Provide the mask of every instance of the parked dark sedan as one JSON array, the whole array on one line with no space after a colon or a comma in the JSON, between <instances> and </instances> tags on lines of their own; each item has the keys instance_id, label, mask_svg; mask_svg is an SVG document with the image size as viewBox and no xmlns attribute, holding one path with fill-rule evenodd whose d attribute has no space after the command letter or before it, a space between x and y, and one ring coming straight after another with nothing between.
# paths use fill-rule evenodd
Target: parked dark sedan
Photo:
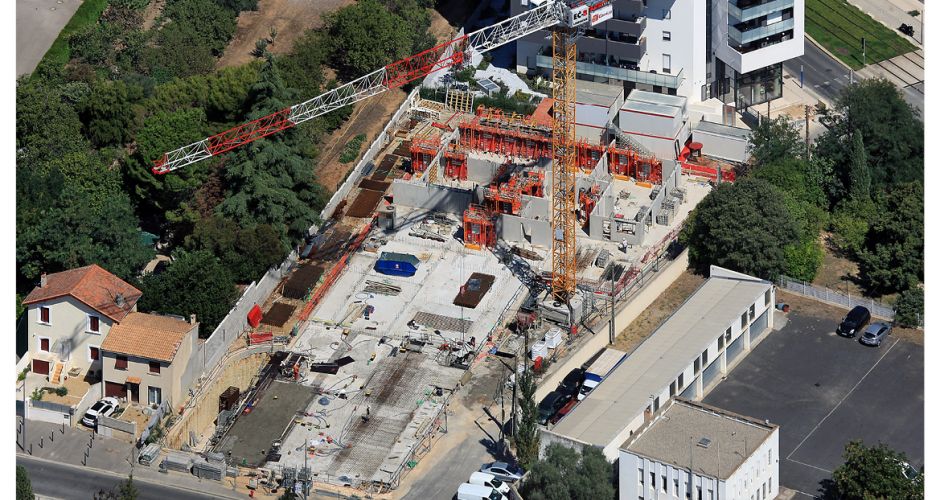
<instances>
[{"instance_id":1,"label":"parked dark sedan","mask_svg":"<svg viewBox=\"0 0 940 500\"><path fill-rule=\"evenodd\" d=\"M557 391L562 393L569 397L573 397L578 394L584 377L584 370L580 368L575 368L569 372L559 385Z\"/></svg>"},{"instance_id":2,"label":"parked dark sedan","mask_svg":"<svg viewBox=\"0 0 940 500\"><path fill-rule=\"evenodd\" d=\"M837 328L836 332L840 335L852 338L868 324L871 318L869 310L862 306L856 306L847 314Z\"/></svg>"},{"instance_id":3,"label":"parked dark sedan","mask_svg":"<svg viewBox=\"0 0 940 500\"><path fill-rule=\"evenodd\" d=\"M568 401L570 397L558 391L552 391L538 404L538 423L545 426L549 421Z\"/></svg>"}]
</instances>

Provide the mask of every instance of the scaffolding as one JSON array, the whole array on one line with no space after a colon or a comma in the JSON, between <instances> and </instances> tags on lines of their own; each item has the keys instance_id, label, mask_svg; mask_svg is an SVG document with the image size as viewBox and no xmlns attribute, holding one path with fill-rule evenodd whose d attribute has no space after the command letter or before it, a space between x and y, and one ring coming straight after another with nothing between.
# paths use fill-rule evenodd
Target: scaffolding
<instances>
[{"instance_id":1,"label":"scaffolding","mask_svg":"<svg viewBox=\"0 0 940 500\"><path fill-rule=\"evenodd\" d=\"M610 169L610 173L616 178L625 179L631 179L641 182L656 184L662 184L662 162L657 159L653 156L644 156L632 149L609 148L610 159L609 163Z\"/></svg>"},{"instance_id":2,"label":"scaffolding","mask_svg":"<svg viewBox=\"0 0 940 500\"><path fill-rule=\"evenodd\" d=\"M446 107L451 111L463 113L472 113L473 105L473 93L468 90L459 90L454 87L449 87L446 92L445 99Z\"/></svg>"},{"instance_id":3,"label":"scaffolding","mask_svg":"<svg viewBox=\"0 0 940 500\"><path fill-rule=\"evenodd\" d=\"M513 173L506 182L499 183L495 182L484 189L484 199L487 209L492 213L500 213L512 215L519 215L522 207L522 195L544 197L544 172L537 170L526 170ZM501 169L501 171L505 168L505 164Z\"/></svg>"},{"instance_id":4,"label":"scaffolding","mask_svg":"<svg viewBox=\"0 0 940 500\"><path fill-rule=\"evenodd\" d=\"M443 155L445 168L444 173L446 178L464 181L468 179L467 164L467 155L462 149L459 144L452 143L449 148Z\"/></svg>"},{"instance_id":5,"label":"scaffolding","mask_svg":"<svg viewBox=\"0 0 940 500\"><path fill-rule=\"evenodd\" d=\"M440 136L433 132L413 140L409 148L412 161L412 173L417 174L423 173L429 167L431 162L437 154L440 142Z\"/></svg>"}]
</instances>

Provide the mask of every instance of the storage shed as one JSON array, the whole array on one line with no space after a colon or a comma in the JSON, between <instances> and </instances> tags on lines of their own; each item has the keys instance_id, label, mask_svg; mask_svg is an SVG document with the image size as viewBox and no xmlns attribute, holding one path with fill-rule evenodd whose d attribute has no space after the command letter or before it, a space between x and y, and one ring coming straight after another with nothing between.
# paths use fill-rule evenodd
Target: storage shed
<instances>
[{"instance_id":1,"label":"storage shed","mask_svg":"<svg viewBox=\"0 0 940 500\"><path fill-rule=\"evenodd\" d=\"M418 258L413 255L393 252L383 252L373 268L378 272L387 275L407 277L413 276L417 272L417 268L420 262Z\"/></svg>"},{"instance_id":2,"label":"storage shed","mask_svg":"<svg viewBox=\"0 0 940 500\"><path fill-rule=\"evenodd\" d=\"M681 97L634 90L620 109L619 121L621 130L633 140L637 142L661 159L677 159L681 146L691 133L689 124L686 99Z\"/></svg>"},{"instance_id":3,"label":"storage shed","mask_svg":"<svg viewBox=\"0 0 940 500\"><path fill-rule=\"evenodd\" d=\"M692 129L693 141L703 144L702 155L738 163L745 163L749 156L750 139L751 133L750 129L729 126L702 120Z\"/></svg>"}]
</instances>

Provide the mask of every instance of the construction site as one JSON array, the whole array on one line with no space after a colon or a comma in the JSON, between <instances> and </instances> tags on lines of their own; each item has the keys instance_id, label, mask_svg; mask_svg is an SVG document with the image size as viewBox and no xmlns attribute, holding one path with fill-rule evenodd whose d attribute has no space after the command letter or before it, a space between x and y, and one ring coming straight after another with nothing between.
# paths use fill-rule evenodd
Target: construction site
<instances>
[{"instance_id":1,"label":"construction site","mask_svg":"<svg viewBox=\"0 0 940 500\"><path fill-rule=\"evenodd\" d=\"M270 357L248 387L234 387L219 396L219 417L206 430L191 431L190 446L226 455L231 463L256 470L263 484L291 485L318 482L379 492L392 490L446 428L448 399L469 381L475 362L497 351L515 357L518 367L541 363L608 309L610 302L671 248L687 215L715 184L735 179L730 159L702 155L720 141L740 138L712 123L698 143L684 98L634 90L626 97L622 86L576 80L572 70L530 115L516 115L474 104L475 91L445 84L442 102L423 99L415 88L328 203L293 269L264 301L249 312L249 346L270 346ZM441 46L385 68L381 85L400 84L463 60L462 51L488 50L538 26L558 23L557 4L549 2L520 16ZM223 134L228 149L307 119L303 117L284 125L266 118ZM198 142L182 156L165 156L153 170L161 174L215 152L220 139L210 138L205 153ZM342 97L370 82L371 75L330 92L308 116L328 111L327 100ZM308 103L288 109L293 117Z\"/></svg>"}]
</instances>

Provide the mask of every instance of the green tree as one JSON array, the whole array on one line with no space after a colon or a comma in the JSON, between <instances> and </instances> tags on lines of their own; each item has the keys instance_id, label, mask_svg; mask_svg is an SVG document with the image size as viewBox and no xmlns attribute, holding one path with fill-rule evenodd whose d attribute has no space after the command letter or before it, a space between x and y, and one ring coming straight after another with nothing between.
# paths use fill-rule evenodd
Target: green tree
<instances>
[{"instance_id":1,"label":"green tree","mask_svg":"<svg viewBox=\"0 0 940 500\"><path fill-rule=\"evenodd\" d=\"M116 145L124 144L132 135L135 115L133 105L143 97L142 89L135 85L128 85L121 81L106 81L92 87L91 93L87 95L79 107L81 117L85 125L85 132L90 141L97 146Z\"/></svg>"},{"instance_id":2,"label":"green tree","mask_svg":"<svg viewBox=\"0 0 940 500\"><path fill-rule=\"evenodd\" d=\"M859 266L859 276L866 289L874 293L892 293L912 287L923 280L924 258L924 193L922 184L915 182L895 186L887 194L878 211L879 216L874 219L866 235L864 246L858 254Z\"/></svg>"},{"instance_id":3,"label":"green tree","mask_svg":"<svg viewBox=\"0 0 940 500\"><path fill-rule=\"evenodd\" d=\"M25 467L18 465L16 467L16 500L32 500L36 497L33 492L29 475Z\"/></svg>"},{"instance_id":4,"label":"green tree","mask_svg":"<svg viewBox=\"0 0 940 500\"><path fill-rule=\"evenodd\" d=\"M771 160L752 170L750 175L767 181L791 195L797 200L822 208L827 207L827 200L822 183L822 168L816 161L808 161L797 158L780 158Z\"/></svg>"},{"instance_id":5,"label":"green tree","mask_svg":"<svg viewBox=\"0 0 940 500\"><path fill-rule=\"evenodd\" d=\"M849 257L856 258L864 245L871 221L880 216L876 204L870 199L846 199L839 203L830 217L830 226L835 246Z\"/></svg>"},{"instance_id":6,"label":"green tree","mask_svg":"<svg viewBox=\"0 0 940 500\"><path fill-rule=\"evenodd\" d=\"M239 295L230 272L213 254L207 251L177 252L173 262L162 274L145 276L141 283L143 295L137 306L142 310L180 315L186 317L194 313L200 322L200 336L204 338L209 336L229 311Z\"/></svg>"},{"instance_id":7,"label":"green tree","mask_svg":"<svg viewBox=\"0 0 940 500\"><path fill-rule=\"evenodd\" d=\"M895 323L903 327L917 327L922 325L924 316L924 290L919 286L915 286L901 293L895 305Z\"/></svg>"},{"instance_id":8,"label":"green tree","mask_svg":"<svg viewBox=\"0 0 940 500\"><path fill-rule=\"evenodd\" d=\"M883 444L867 448L861 441L852 441L846 444L843 455L844 463L834 471L832 476L836 491L842 498L861 499L920 499L924 498L923 480L912 481L904 476L904 464L908 461L904 454L890 449Z\"/></svg>"},{"instance_id":9,"label":"green tree","mask_svg":"<svg viewBox=\"0 0 940 500\"><path fill-rule=\"evenodd\" d=\"M917 113L904 99L898 88L886 79L866 79L856 85L845 87L833 107L827 109L822 118L828 129L816 142L816 154L828 158L831 162L844 190L832 193L832 203L836 204L847 191L848 173L851 169L852 153L851 140L856 133L860 135L864 143L873 188L912 181L923 182L924 125Z\"/></svg>"},{"instance_id":10,"label":"green tree","mask_svg":"<svg viewBox=\"0 0 940 500\"><path fill-rule=\"evenodd\" d=\"M812 239L807 239L801 242L785 245L784 250L786 262L786 275L793 278L811 282L815 277L819 268L822 264L823 258L823 250L818 240Z\"/></svg>"},{"instance_id":11,"label":"green tree","mask_svg":"<svg viewBox=\"0 0 940 500\"><path fill-rule=\"evenodd\" d=\"M394 61L409 55L414 45L413 37L414 33L407 29L407 22L377 0L362 0L325 16L325 27L331 44L333 65L344 80L352 80Z\"/></svg>"},{"instance_id":12,"label":"green tree","mask_svg":"<svg viewBox=\"0 0 940 500\"><path fill-rule=\"evenodd\" d=\"M796 158L801 158L805 156L805 143L801 137L799 130L786 116L782 115L772 120L763 120L752 132L750 150L752 161L755 166L761 166L772 162Z\"/></svg>"},{"instance_id":13,"label":"green tree","mask_svg":"<svg viewBox=\"0 0 940 500\"><path fill-rule=\"evenodd\" d=\"M222 175L225 187L225 199L216 209L217 213L247 226L264 224L287 229L282 235L285 246L290 246L305 235L309 227L316 221L317 213L325 204L327 195L324 189L315 183L313 170L308 159L310 146L308 138L295 128L258 140L235 151L229 158ZM262 67L260 80L251 89L253 105L249 118L255 119L286 108L291 96L284 87L273 61L269 58Z\"/></svg>"},{"instance_id":14,"label":"green tree","mask_svg":"<svg viewBox=\"0 0 940 500\"><path fill-rule=\"evenodd\" d=\"M554 443L546 448L545 458L533 464L529 471L529 475L520 492L524 498L534 500L566 500L571 499L586 500L613 499L616 495L614 484L614 467L609 464L601 451L594 447L584 447L581 453L570 448Z\"/></svg>"},{"instance_id":15,"label":"green tree","mask_svg":"<svg viewBox=\"0 0 940 500\"><path fill-rule=\"evenodd\" d=\"M848 174L848 183L847 188L849 197L853 199L869 199L871 195L871 174L868 164L867 156L861 134L857 133L853 135L852 144L850 167Z\"/></svg>"},{"instance_id":16,"label":"green tree","mask_svg":"<svg viewBox=\"0 0 940 500\"><path fill-rule=\"evenodd\" d=\"M214 216L197 222L192 234L186 238L185 247L191 250L206 250L212 252L231 272L236 282L247 283L260 278L268 268L281 262L288 252L281 240L281 236L272 226L264 224L243 228L233 221L219 216Z\"/></svg>"},{"instance_id":17,"label":"green tree","mask_svg":"<svg viewBox=\"0 0 940 500\"><path fill-rule=\"evenodd\" d=\"M162 14L173 21L162 29L161 33L179 34L194 41L200 46L208 47L216 58L221 55L235 31L237 13L231 9L219 8L219 4L214 0L167 0Z\"/></svg>"},{"instance_id":18,"label":"green tree","mask_svg":"<svg viewBox=\"0 0 940 500\"><path fill-rule=\"evenodd\" d=\"M531 371L527 370L518 377L520 416L518 424L518 429L514 429L514 444L519 462L524 468L528 468L538 460L539 446L539 434L537 420L537 408L535 400L535 384L534 377Z\"/></svg>"},{"instance_id":19,"label":"green tree","mask_svg":"<svg viewBox=\"0 0 940 500\"><path fill-rule=\"evenodd\" d=\"M699 273L707 274L710 264L718 265L763 278L773 278L787 270L787 263L784 248L789 244L800 241L800 230L784 200L785 194L772 184L760 179L744 178L736 183L719 185L700 202L691 215L680 236L683 243L688 246L690 266Z\"/></svg>"}]
</instances>

